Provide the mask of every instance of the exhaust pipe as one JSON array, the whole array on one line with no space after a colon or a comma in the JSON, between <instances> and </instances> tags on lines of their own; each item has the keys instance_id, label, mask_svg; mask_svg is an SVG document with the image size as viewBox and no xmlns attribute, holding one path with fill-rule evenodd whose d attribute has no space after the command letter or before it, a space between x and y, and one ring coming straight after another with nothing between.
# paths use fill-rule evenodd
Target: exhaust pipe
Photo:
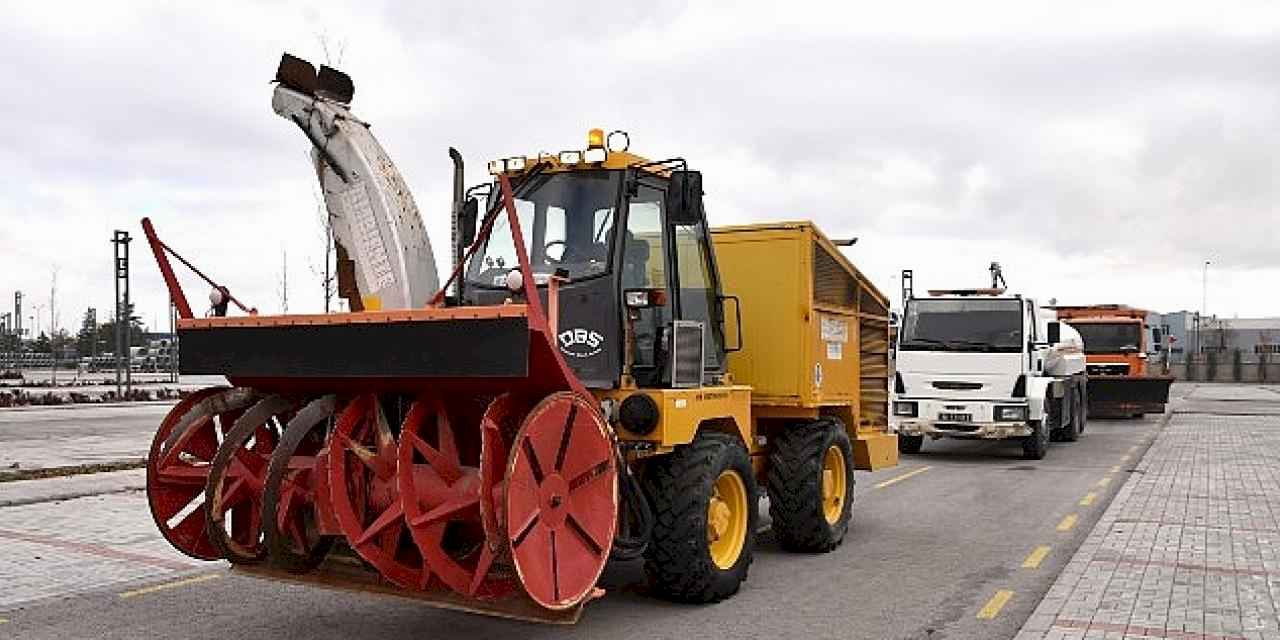
<instances>
[{"instance_id":1,"label":"exhaust pipe","mask_svg":"<svg viewBox=\"0 0 1280 640\"><path fill-rule=\"evenodd\" d=\"M462 245L462 235L459 230L460 220L464 203L465 177L464 162L461 154L455 147L450 147L448 151L453 164L453 186L451 216L451 265L456 267L460 260L465 249Z\"/></svg>"}]
</instances>

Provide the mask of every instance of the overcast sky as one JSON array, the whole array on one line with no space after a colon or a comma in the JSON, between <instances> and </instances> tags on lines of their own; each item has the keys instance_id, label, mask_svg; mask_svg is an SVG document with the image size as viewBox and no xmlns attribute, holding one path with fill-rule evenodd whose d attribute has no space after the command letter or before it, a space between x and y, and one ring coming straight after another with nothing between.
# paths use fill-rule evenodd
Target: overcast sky
<instances>
[{"instance_id":1,"label":"overcast sky","mask_svg":"<svg viewBox=\"0 0 1280 640\"><path fill-rule=\"evenodd\" d=\"M834 237L860 237L848 256L896 301L901 268L914 268L918 287L982 286L990 260L1001 261L1012 290L1063 303L1120 302L1160 310L1199 309L1204 262L1208 259L1208 311L1226 317L1280 315L1277 154L1280 150L1280 6L1273 2L970 2L768 3L753 9L742 3L529 3L295 3L17 4L0 24L0 308L9 311L13 289L27 294L26 316L49 302L51 275L56 268L58 321L74 330L88 305L106 317L112 305L111 231L132 232L134 298L146 324L165 324L166 296L138 224L149 215L165 240L263 312L279 311L282 263L287 267L290 312L319 310L322 242L306 139L270 110L271 79L282 50L323 62L322 33L357 87L353 110L368 121L411 185L440 259L447 261L450 144L469 159L469 183L482 182L488 158L582 147L588 127L629 130L633 151L656 158L681 155L703 171L711 224L808 218ZM188 296L200 302L208 289L188 279Z\"/></svg>"}]
</instances>

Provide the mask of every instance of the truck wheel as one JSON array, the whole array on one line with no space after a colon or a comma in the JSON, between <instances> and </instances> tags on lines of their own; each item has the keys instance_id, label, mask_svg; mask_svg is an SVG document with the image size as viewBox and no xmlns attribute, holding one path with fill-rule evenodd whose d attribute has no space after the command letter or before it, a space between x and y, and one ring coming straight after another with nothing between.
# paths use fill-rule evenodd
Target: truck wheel
<instances>
[{"instance_id":1,"label":"truck wheel","mask_svg":"<svg viewBox=\"0 0 1280 640\"><path fill-rule=\"evenodd\" d=\"M735 593L746 578L752 559L757 516L757 488L751 463L746 449L737 437L714 432L703 432L690 444L680 446L672 453L654 461L645 476L645 489L653 505L654 519L651 540L646 551L645 571L654 590L667 599L690 603L706 603L718 601Z\"/></svg>"},{"instance_id":2,"label":"truck wheel","mask_svg":"<svg viewBox=\"0 0 1280 640\"><path fill-rule=\"evenodd\" d=\"M852 444L842 424L829 420L820 420L801 426L788 429L776 440L769 461L768 490L773 527L783 549L802 552L826 552L835 548L843 541L851 516L854 481Z\"/></svg>"},{"instance_id":3,"label":"truck wheel","mask_svg":"<svg viewBox=\"0 0 1280 640\"><path fill-rule=\"evenodd\" d=\"M1035 421L1031 423L1033 431L1032 435L1023 438L1023 455L1024 459L1035 460L1040 460L1045 457L1049 443L1049 429L1046 428L1042 421Z\"/></svg>"},{"instance_id":4,"label":"truck wheel","mask_svg":"<svg viewBox=\"0 0 1280 640\"><path fill-rule=\"evenodd\" d=\"M1083 434L1087 426L1089 409L1089 401L1087 395L1087 387L1085 387L1083 391L1079 391L1081 398L1079 433Z\"/></svg>"},{"instance_id":5,"label":"truck wheel","mask_svg":"<svg viewBox=\"0 0 1280 640\"><path fill-rule=\"evenodd\" d=\"M924 441L924 435L918 435L912 436L899 434L898 437L898 448L900 453L917 454L921 452Z\"/></svg>"},{"instance_id":6,"label":"truck wheel","mask_svg":"<svg viewBox=\"0 0 1280 640\"><path fill-rule=\"evenodd\" d=\"M1067 425L1061 429L1061 440L1068 442L1074 442L1078 440L1080 433L1080 418L1082 410L1082 404L1078 391L1073 391L1071 398L1071 409L1070 418Z\"/></svg>"}]
</instances>

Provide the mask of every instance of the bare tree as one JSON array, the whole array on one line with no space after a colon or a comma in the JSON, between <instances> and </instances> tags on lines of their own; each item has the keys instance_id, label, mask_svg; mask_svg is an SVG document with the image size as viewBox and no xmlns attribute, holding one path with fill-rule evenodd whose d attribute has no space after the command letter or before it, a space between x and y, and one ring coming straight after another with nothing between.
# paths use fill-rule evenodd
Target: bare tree
<instances>
[{"instance_id":1,"label":"bare tree","mask_svg":"<svg viewBox=\"0 0 1280 640\"><path fill-rule=\"evenodd\" d=\"M320 268L312 264L311 269L312 273L320 278L323 297L323 307L326 314L331 311L333 299L336 293L336 276L334 264L335 255L333 225L333 220L327 209L323 196L318 189L314 192L317 216L320 222L323 239L323 264ZM326 66L335 67L341 64L346 50L346 40L342 39L335 41L327 32L315 34L322 50Z\"/></svg>"},{"instance_id":2,"label":"bare tree","mask_svg":"<svg viewBox=\"0 0 1280 640\"><path fill-rule=\"evenodd\" d=\"M282 247L282 257L280 277L278 291L282 313L288 314L288 290L287 267L287 250Z\"/></svg>"},{"instance_id":3,"label":"bare tree","mask_svg":"<svg viewBox=\"0 0 1280 640\"><path fill-rule=\"evenodd\" d=\"M327 33L317 33L316 35L325 57L325 64L332 67L341 64L346 48L346 40L343 39L333 42Z\"/></svg>"},{"instance_id":4,"label":"bare tree","mask_svg":"<svg viewBox=\"0 0 1280 640\"><path fill-rule=\"evenodd\" d=\"M323 245L323 266L312 265L310 267L312 274L320 278L323 294L323 306L325 313L330 313L332 300L336 292L336 278L333 265L334 257L333 222L318 189L313 193L316 201L316 213L320 223Z\"/></svg>"}]
</instances>

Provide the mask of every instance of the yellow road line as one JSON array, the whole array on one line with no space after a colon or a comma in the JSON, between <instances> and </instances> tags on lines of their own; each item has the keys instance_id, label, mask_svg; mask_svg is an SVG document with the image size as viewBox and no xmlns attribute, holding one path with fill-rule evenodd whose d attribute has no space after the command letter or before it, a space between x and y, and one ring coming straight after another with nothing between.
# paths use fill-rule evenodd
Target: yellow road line
<instances>
[{"instance_id":1,"label":"yellow road line","mask_svg":"<svg viewBox=\"0 0 1280 640\"><path fill-rule=\"evenodd\" d=\"M1015 593L1008 590L998 590L986 604L981 608L977 614L976 618L987 620L994 619Z\"/></svg>"},{"instance_id":2,"label":"yellow road line","mask_svg":"<svg viewBox=\"0 0 1280 640\"><path fill-rule=\"evenodd\" d=\"M1081 506L1090 506L1095 500L1097 496L1097 492L1089 492L1077 503Z\"/></svg>"},{"instance_id":3,"label":"yellow road line","mask_svg":"<svg viewBox=\"0 0 1280 640\"><path fill-rule=\"evenodd\" d=\"M5 624L9 622L9 620L4 618L0 618L0 624Z\"/></svg>"},{"instance_id":4,"label":"yellow road line","mask_svg":"<svg viewBox=\"0 0 1280 640\"><path fill-rule=\"evenodd\" d=\"M1107 476L1109 477L1104 477L1098 481L1095 485L1096 487L1103 488L1107 486L1111 481L1111 477Z\"/></svg>"},{"instance_id":5,"label":"yellow road line","mask_svg":"<svg viewBox=\"0 0 1280 640\"><path fill-rule=\"evenodd\" d=\"M181 587L221 578L223 574L217 573L201 575L133 590L123 592L119 594L119 598L130 598L148 594L169 589Z\"/></svg>"},{"instance_id":6,"label":"yellow road line","mask_svg":"<svg viewBox=\"0 0 1280 640\"><path fill-rule=\"evenodd\" d=\"M1026 557L1021 566L1025 568L1033 569L1038 568L1044 559L1050 553L1050 547L1046 545L1042 545L1037 547Z\"/></svg>"},{"instance_id":7,"label":"yellow road line","mask_svg":"<svg viewBox=\"0 0 1280 640\"><path fill-rule=\"evenodd\" d=\"M1075 525L1078 519L1078 515L1073 513L1064 517L1056 527L1057 531L1062 532L1071 530Z\"/></svg>"},{"instance_id":8,"label":"yellow road line","mask_svg":"<svg viewBox=\"0 0 1280 640\"><path fill-rule=\"evenodd\" d=\"M907 473L900 475L875 485L874 488L878 489L887 487L896 483L920 474L930 469L930 466L924 466Z\"/></svg>"},{"instance_id":9,"label":"yellow road line","mask_svg":"<svg viewBox=\"0 0 1280 640\"><path fill-rule=\"evenodd\" d=\"M1126 462L1130 460L1132 455L1126 454L1120 458L1121 462Z\"/></svg>"}]
</instances>

